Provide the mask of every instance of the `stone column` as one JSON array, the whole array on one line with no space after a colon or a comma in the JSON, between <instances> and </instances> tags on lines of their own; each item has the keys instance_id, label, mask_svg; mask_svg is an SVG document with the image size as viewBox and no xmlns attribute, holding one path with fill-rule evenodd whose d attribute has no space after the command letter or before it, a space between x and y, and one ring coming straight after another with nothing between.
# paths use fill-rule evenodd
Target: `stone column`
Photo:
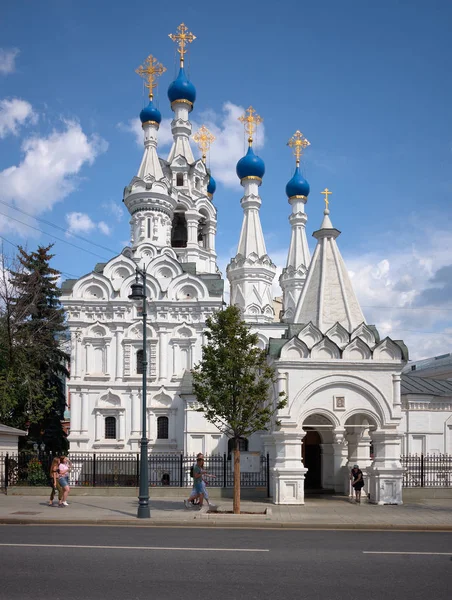
<instances>
[{"instance_id":1,"label":"stone column","mask_svg":"<svg viewBox=\"0 0 452 600\"><path fill-rule=\"evenodd\" d=\"M207 249L214 252L215 250L215 238L216 228L213 224L209 223L207 226Z\"/></svg>"},{"instance_id":2,"label":"stone column","mask_svg":"<svg viewBox=\"0 0 452 600\"><path fill-rule=\"evenodd\" d=\"M187 224L187 248L194 247L198 248L199 247L197 238L198 234L198 225L200 214L196 211L188 210L185 212L185 216Z\"/></svg>"},{"instance_id":3,"label":"stone column","mask_svg":"<svg viewBox=\"0 0 452 600\"><path fill-rule=\"evenodd\" d=\"M334 487L335 492L349 494L349 471L347 467L348 455L348 445L345 436L345 430L336 429L333 433L333 442L331 445L333 453Z\"/></svg>"},{"instance_id":4,"label":"stone column","mask_svg":"<svg viewBox=\"0 0 452 600\"><path fill-rule=\"evenodd\" d=\"M87 392L82 392L81 395L81 432L88 435L89 419L89 396Z\"/></svg>"},{"instance_id":5,"label":"stone column","mask_svg":"<svg viewBox=\"0 0 452 600\"><path fill-rule=\"evenodd\" d=\"M160 381L165 381L168 377L168 346L167 342L168 332L164 329L160 329L158 335L159 339L158 343L159 345L159 373L158 377Z\"/></svg>"},{"instance_id":6,"label":"stone column","mask_svg":"<svg viewBox=\"0 0 452 600\"><path fill-rule=\"evenodd\" d=\"M82 394L76 390L71 393L71 435L77 434L78 436L81 432L82 412Z\"/></svg>"},{"instance_id":7,"label":"stone column","mask_svg":"<svg viewBox=\"0 0 452 600\"><path fill-rule=\"evenodd\" d=\"M122 410L119 412L119 416L118 420L119 422L118 441L123 441L125 437L125 412L126 411Z\"/></svg>"},{"instance_id":8,"label":"stone column","mask_svg":"<svg viewBox=\"0 0 452 600\"><path fill-rule=\"evenodd\" d=\"M140 395L136 392L131 392L131 430L132 436L137 436L141 433L140 410Z\"/></svg>"},{"instance_id":9,"label":"stone column","mask_svg":"<svg viewBox=\"0 0 452 600\"><path fill-rule=\"evenodd\" d=\"M370 468L368 469L370 502L378 504L402 504L402 483L404 470L400 462L402 434L395 430L386 431L382 430L371 434L374 450L374 459Z\"/></svg>"},{"instance_id":10,"label":"stone column","mask_svg":"<svg viewBox=\"0 0 452 600\"><path fill-rule=\"evenodd\" d=\"M118 327L115 332L115 379L120 380L123 374L122 353L122 339L123 329Z\"/></svg>"},{"instance_id":11,"label":"stone column","mask_svg":"<svg viewBox=\"0 0 452 600\"><path fill-rule=\"evenodd\" d=\"M275 447L275 457L274 466L271 471L273 482L272 480L273 499L275 504L304 504L304 481L307 470L303 465L302 460L302 441L305 435L305 431L286 431L276 432L272 434L274 439Z\"/></svg>"},{"instance_id":12,"label":"stone column","mask_svg":"<svg viewBox=\"0 0 452 600\"><path fill-rule=\"evenodd\" d=\"M95 417L95 441L99 441L103 436L102 426L103 420L102 414L98 411L97 410Z\"/></svg>"}]
</instances>

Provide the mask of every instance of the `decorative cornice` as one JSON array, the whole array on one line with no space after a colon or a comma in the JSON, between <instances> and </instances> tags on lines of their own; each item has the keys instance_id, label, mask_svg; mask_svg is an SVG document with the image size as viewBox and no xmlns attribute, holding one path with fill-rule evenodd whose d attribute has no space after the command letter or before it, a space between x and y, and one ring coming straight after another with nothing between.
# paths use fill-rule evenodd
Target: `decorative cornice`
<instances>
[{"instance_id":1,"label":"decorative cornice","mask_svg":"<svg viewBox=\"0 0 452 600\"><path fill-rule=\"evenodd\" d=\"M159 123L151 120L152 121L147 121L143 123L142 122L142 126L143 130L146 126L150 125L154 125L158 128L157 129L159 128Z\"/></svg>"},{"instance_id":2,"label":"decorative cornice","mask_svg":"<svg viewBox=\"0 0 452 600\"><path fill-rule=\"evenodd\" d=\"M178 100L174 100L171 104L171 108L173 108L174 105L178 103L187 104L190 108L191 110L193 107L193 103L190 101L186 99L176 99Z\"/></svg>"}]
</instances>

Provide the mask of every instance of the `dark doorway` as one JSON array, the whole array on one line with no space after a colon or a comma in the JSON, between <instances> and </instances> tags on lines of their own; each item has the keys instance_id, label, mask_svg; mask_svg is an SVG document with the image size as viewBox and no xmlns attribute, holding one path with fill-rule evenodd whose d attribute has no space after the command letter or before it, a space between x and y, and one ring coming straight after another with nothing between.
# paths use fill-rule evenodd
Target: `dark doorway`
<instances>
[{"instance_id":1,"label":"dark doorway","mask_svg":"<svg viewBox=\"0 0 452 600\"><path fill-rule=\"evenodd\" d=\"M302 450L303 462L304 465L308 470L305 476L305 490L318 490L322 489L322 476L321 445L322 441L318 432L314 430L308 430L303 440Z\"/></svg>"}]
</instances>

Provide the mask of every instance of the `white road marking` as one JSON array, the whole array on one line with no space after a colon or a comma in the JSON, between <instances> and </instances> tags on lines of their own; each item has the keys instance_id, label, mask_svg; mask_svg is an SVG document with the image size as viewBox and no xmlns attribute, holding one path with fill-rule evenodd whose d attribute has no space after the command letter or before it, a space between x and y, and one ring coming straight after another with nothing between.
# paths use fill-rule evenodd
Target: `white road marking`
<instances>
[{"instance_id":1,"label":"white road marking","mask_svg":"<svg viewBox=\"0 0 452 600\"><path fill-rule=\"evenodd\" d=\"M18 547L41 548L69 548L92 549L108 549L131 550L173 551L189 551L228 552L269 552L269 549L227 548L207 548L185 547L151 547L129 546L117 546L95 545L76 545L62 544L58 545L50 544L34 544L12 543L0 543L0 546L5 547Z\"/></svg>"},{"instance_id":2,"label":"white road marking","mask_svg":"<svg viewBox=\"0 0 452 600\"><path fill-rule=\"evenodd\" d=\"M447 556L451 556L452 552L421 552L399 551L363 551L363 554L376 554L399 555L432 555Z\"/></svg>"}]
</instances>

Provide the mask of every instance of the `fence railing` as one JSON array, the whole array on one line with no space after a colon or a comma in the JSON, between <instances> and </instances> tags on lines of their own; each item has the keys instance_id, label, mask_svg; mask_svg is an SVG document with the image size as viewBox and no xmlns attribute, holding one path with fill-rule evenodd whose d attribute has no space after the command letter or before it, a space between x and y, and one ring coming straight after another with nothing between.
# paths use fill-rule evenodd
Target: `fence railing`
<instances>
[{"instance_id":1,"label":"fence railing","mask_svg":"<svg viewBox=\"0 0 452 600\"><path fill-rule=\"evenodd\" d=\"M418 454L402 456L401 460L402 465L405 469L403 483L403 487L452 487L452 455L444 454L438 454L430 455Z\"/></svg>"},{"instance_id":2,"label":"fence railing","mask_svg":"<svg viewBox=\"0 0 452 600\"><path fill-rule=\"evenodd\" d=\"M69 458L71 465L69 480L70 486L92 486L139 487L140 455L133 453L106 454L102 453L70 453ZM13 486L50 485L50 466L54 457L47 453L28 453L23 453L0 455L0 487L7 488ZM193 483L189 468L196 462L196 455L171 454L149 454L148 459L149 486L191 487ZM233 460L225 454L205 455L204 468L213 476L207 479L209 486L226 488L233 487ZM241 470L241 487L266 487L269 493L269 457L262 455L258 464L252 472Z\"/></svg>"}]
</instances>

